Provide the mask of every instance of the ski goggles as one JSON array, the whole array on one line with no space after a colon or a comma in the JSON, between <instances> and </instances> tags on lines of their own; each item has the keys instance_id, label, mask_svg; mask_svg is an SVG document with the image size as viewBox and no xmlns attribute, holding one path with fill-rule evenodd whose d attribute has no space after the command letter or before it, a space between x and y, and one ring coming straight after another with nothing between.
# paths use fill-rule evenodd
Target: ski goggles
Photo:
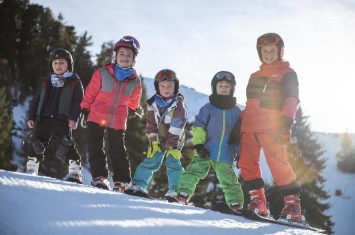
<instances>
[{"instance_id":1,"label":"ski goggles","mask_svg":"<svg viewBox=\"0 0 355 235\"><path fill-rule=\"evenodd\" d=\"M166 80L169 81L173 81L177 79L176 76L175 72L171 70L167 69L165 69L160 71L156 74L155 79L158 83L159 82Z\"/></svg>"},{"instance_id":2,"label":"ski goggles","mask_svg":"<svg viewBox=\"0 0 355 235\"><path fill-rule=\"evenodd\" d=\"M134 48L138 51L140 49L140 45L138 41L134 37L130 36L124 36L121 40L125 42L131 43Z\"/></svg>"},{"instance_id":3,"label":"ski goggles","mask_svg":"<svg viewBox=\"0 0 355 235\"><path fill-rule=\"evenodd\" d=\"M266 45L275 45L279 44L280 40L280 38L278 35L274 34L273 34L269 33L271 34L266 34L261 36L261 37L258 38L257 43L257 47L262 47Z\"/></svg>"},{"instance_id":4,"label":"ski goggles","mask_svg":"<svg viewBox=\"0 0 355 235\"><path fill-rule=\"evenodd\" d=\"M226 80L231 82L235 82L235 78L233 74L229 72L225 71L221 71L219 72L214 76L218 79L217 80L221 81L219 80Z\"/></svg>"}]
</instances>

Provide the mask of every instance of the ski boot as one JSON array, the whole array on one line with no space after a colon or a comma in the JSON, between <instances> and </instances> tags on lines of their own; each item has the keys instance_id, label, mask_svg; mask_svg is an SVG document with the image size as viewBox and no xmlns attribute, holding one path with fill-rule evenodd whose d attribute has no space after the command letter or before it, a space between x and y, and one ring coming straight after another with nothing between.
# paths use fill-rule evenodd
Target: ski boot
<instances>
[{"instance_id":1,"label":"ski boot","mask_svg":"<svg viewBox=\"0 0 355 235\"><path fill-rule=\"evenodd\" d=\"M286 220L288 221L301 223L305 222L305 218L304 217L301 213L300 199L298 195L289 195L284 197L284 203L285 203L284 207L281 212L280 217L279 219Z\"/></svg>"},{"instance_id":2,"label":"ski boot","mask_svg":"<svg viewBox=\"0 0 355 235\"><path fill-rule=\"evenodd\" d=\"M262 188L258 189L249 191L250 199L251 200L247 207L247 209L254 211L257 214L261 216L267 217L270 215L270 211L267 209L267 205L265 196L264 192L264 188Z\"/></svg>"},{"instance_id":3,"label":"ski boot","mask_svg":"<svg viewBox=\"0 0 355 235\"><path fill-rule=\"evenodd\" d=\"M178 202L176 198L177 196L177 194L175 190L173 189L169 189L167 193L165 195L165 199L169 201L167 202Z\"/></svg>"},{"instance_id":4,"label":"ski boot","mask_svg":"<svg viewBox=\"0 0 355 235\"><path fill-rule=\"evenodd\" d=\"M184 192L180 192L176 197L177 202L184 205L188 205L189 197L188 199L188 194Z\"/></svg>"},{"instance_id":5,"label":"ski boot","mask_svg":"<svg viewBox=\"0 0 355 235\"><path fill-rule=\"evenodd\" d=\"M38 175L39 166L39 162L36 157L28 157L26 162L25 169L25 173L33 175Z\"/></svg>"},{"instance_id":6,"label":"ski boot","mask_svg":"<svg viewBox=\"0 0 355 235\"><path fill-rule=\"evenodd\" d=\"M82 168L80 164L80 160L69 160L68 174L64 177L64 181L65 180L69 182L73 182L77 183L82 184L82 179L83 179L81 171Z\"/></svg>"},{"instance_id":7,"label":"ski boot","mask_svg":"<svg viewBox=\"0 0 355 235\"><path fill-rule=\"evenodd\" d=\"M107 177L106 177L101 176L97 177L93 179L92 178L91 184L92 186L103 189L108 190L110 190L109 183L109 181Z\"/></svg>"},{"instance_id":8,"label":"ski boot","mask_svg":"<svg viewBox=\"0 0 355 235\"><path fill-rule=\"evenodd\" d=\"M119 182L121 181L118 181L114 182L114 185L112 190L116 192L125 193L123 192L127 189L125 188L128 188L130 184L129 183Z\"/></svg>"},{"instance_id":9,"label":"ski boot","mask_svg":"<svg viewBox=\"0 0 355 235\"><path fill-rule=\"evenodd\" d=\"M123 192L126 194L136 196L148 198L150 198L150 197L144 190L140 185L134 184L130 186L126 188L127 189Z\"/></svg>"},{"instance_id":10,"label":"ski boot","mask_svg":"<svg viewBox=\"0 0 355 235\"><path fill-rule=\"evenodd\" d=\"M239 212L242 208L239 203L233 203L228 207L231 207L229 208L235 212Z\"/></svg>"}]
</instances>

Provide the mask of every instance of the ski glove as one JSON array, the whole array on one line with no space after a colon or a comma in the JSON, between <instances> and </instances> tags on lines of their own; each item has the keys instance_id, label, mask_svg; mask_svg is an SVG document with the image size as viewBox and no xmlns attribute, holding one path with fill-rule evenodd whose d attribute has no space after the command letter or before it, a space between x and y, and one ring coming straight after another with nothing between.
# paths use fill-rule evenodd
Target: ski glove
<instances>
[{"instance_id":1,"label":"ski glove","mask_svg":"<svg viewBox=\"0 0 355 235\"><path fill-rule=\"evenodd\" d=\"M194 146L194 147L200 158L204 159L208 159L209 157L209 153L207 149L205 148L203 144L198 144Z\"/></svg>"},{"instance_id":2,"label":"ski glove","mask_svg":"<svg viewBox=\"0 0 355 235\"><path fill-rule=\"evenodd\" d=\"M160 143L159 141L152 141L150 144L150 146L147 151L147 157L149 158L153 157L155 153L160 152L161 152Z\"/></svg>"},{"instance_id":3,"label":"ski glove","mask_svg":"<svg viewBox=\"0 0 355 235\"><path fill-rule=\"evenodd\" d=\"M142 117L143 119L144 113L144 109L140 106L135 110L133 110L129 109L129 114L132 115L134 116L132 117L137 117L141 119Z\"/></svg>"},{"instance_id":4,"label":"ski glove","mask_svg":"<svg viewBox=\"0 0 355 235\"><path fill-rule=\"evenodd\" d=\"M286 144L290 143L291 130L294 119L287 117L283 117L281 120L279 128L275 136L275 141L279 144Z\"/></svg>"},{"instance_id":5,"label":"ski glove","mask_svg":"<svg viewBox=\"0 0 355 235\"><path fill-rule=\"evenodd\" d=\"M170 155L177 160L180 160L182 156L181 152L180 150L175 148L176 149L172 149L168 150L167 155L168 156Z\"/></svg>"},{"instance_id":6,"label":"ski glove","mask_svg":"<svg viewBox=\"0 0 355 235\"><path fill-rule=\"evenodd\" d=\"M87 126L87 119L89 114L89 110L85 109L83 109L81 110L80 119L80 125L82 128L86 128Z\"/></svg>"},{"instance_id":7,"label":"ski glove","mask_svg":"<svg viewBox=\"0 0 355 235\"><path fill-rule=\"evenodd\" d=\"M230 135L229 142L229 144L235 145L239 145L240 144L241 132L241 119L240 117L234 126Z\"/></svg>"}]
</instances>

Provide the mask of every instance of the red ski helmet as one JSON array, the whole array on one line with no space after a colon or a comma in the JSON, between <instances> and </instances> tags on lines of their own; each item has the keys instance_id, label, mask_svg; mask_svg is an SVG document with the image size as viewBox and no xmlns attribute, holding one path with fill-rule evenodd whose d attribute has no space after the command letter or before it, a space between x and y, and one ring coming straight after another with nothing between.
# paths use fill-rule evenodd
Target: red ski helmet
<instances>
[{"instance_id":1,"label":"red ski helmet","mask_svg":"<svg viewBox=\"0 0 355 235\"><path fill-rule=\"evenodd\" d=\"M256 46L259 57L259 58L262 62L261 48L266 45L276 45L278 49L278 60L281 60L281 49L284 48L284 42L283 40L278 34L274 33L267 33L262 35L257 39L257 41Z\"/></svg>"},{"instance_id":2,"label":"red ski helmet","mask_svg":"<svg viewBox=\"0 0 355 235\"><path fill-rule=\"evenodd\" d=\"M53 60L58 59L64 59L67 61L68 65L68 70L71 72L73 72L74 68L74 61L72 56L70 52L66 50L61 48L58 48L51 51L48 59L49 59L51 71L53 72L52 64Z\"/></svg>"},{"instance_id":3,"label":"red ski helmet","mask_svg":"<svg viewBox=\"0 0 355 235\"><path fill-rule=\"evenodd\" d=\"M140 47L140 45L137 39L131 36L125 36L122 38L113 45L113 50L111 62L113 64L117 63L116 62L117 51L120 47L124 47L132 49L134 53L134 60L137 55L139 51Z\"/></svg>"},{"instance_id":4,"label":"red ski helmet","mask_svg":"<svg viewBox=\"0 0 355 235\"><path fill-rule=\"evenodd\" d=\"M174 94L176 95L179 91L179 81L177 77L175 72L169 69L163 69L156 74L154 80L154 86L157 94L160 94L159 89L159 82L167 80L168 81L174 81Z\"/></svg>"},{"instance_id":5,"label":"red ski helmet","mask_svg":"<svg viewBox=\"0 0 355 235\"><path fill-rule=\"evenodd\" d=\"M131 36L125 36L122 38L114 44L113 49L115 51L117 51L118 48L123 47L131 48L134 52L135 57L138 53L140 48L140 45L137 39Z\"/></svg>"}]
</instances>

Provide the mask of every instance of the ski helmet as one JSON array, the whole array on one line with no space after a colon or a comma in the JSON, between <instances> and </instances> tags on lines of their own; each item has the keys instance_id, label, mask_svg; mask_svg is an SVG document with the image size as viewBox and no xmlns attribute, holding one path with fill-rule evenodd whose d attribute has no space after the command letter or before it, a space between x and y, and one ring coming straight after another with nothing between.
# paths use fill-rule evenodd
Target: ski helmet
<instances>
[{"instance_id":1,"label":"ski helmet","mask_svg":"<svg viewBox=\"0 0 355 235\"><path fill-rule=\"evenodd\" d=\"M131 48L134 52L135 57L138 53L140 48L140 45L137 39L131 36L125 36L122 38L114 44L113 51L117 51L118 48L122 47L126 47Z\"/></svg>"},{"instance_id":2,"label":"ski helmet","mask_svg":"<svg viewBox=\"0 0 355 235\"><path fill-rule=\"evenodd\" d=\"M131 36L125 36L122 38L114 44L113 49L111 61L112 64L115 64L116 62L117 51L120 47L124 47L132 49L134 53L134 58L136 57L139 51L140 47L140 45L137 39Z\"/></svg>"},{"instance_id":3,"label":"ski helmet","mask_svg":"<svg viewBox=\"0 0 355 235\"><path fill-rule=\"evenodd\" d=\"M268 33L261 35L257 40L256 48L260 59L262 62L261 48L266 45L276 45L278 49L278 60L281 60L281 49L284 48L284 42L283 40L278 34L274 33Z\"/></svg>"},{"instance_id":4,"label":"ski helmet","mask_svg":"<svg viewBox=\"0 0 355 235\"><path fill-rule=\"evenodd\" d=\"M174 81L174 94L177 94L179 91L179 81L177 77L175 72L169 69L163 69L156 74L154 80L154 86L157 94L161 94L159 92L159 82L167 80L168 81Z\"/></svg>"},{"instance_id":5,"label":"ski helmet","mask_svg":"<svg viewBox=\"0 0 355 235\"><path fill-rule=\"evenodd\" d=\"M55 49L50 52L49 59L51 70L53 72L52 64L53 60L58 59L64 59L67 61L68 65L68 70L71 72L73 72L74 68L74 61L72 56L70 52L66 50L61 48L56 48L58 49Z\"/></svg>"},{"instance_id":6,"label":"ski helmet","mask_svg":"<svg viewBox=\"0 0 355 235\"><path fill-rule=\"evenodd\" d=\"M216 90L216 86L217 82L222 81L227 81L231 83L232 87L231 91L230 96L233 96L236 84L235 76L230 72L226 71L218 71L214 76L211 82L211 89L213 94L217 94Z\"/></svg>"}]
</instances>

